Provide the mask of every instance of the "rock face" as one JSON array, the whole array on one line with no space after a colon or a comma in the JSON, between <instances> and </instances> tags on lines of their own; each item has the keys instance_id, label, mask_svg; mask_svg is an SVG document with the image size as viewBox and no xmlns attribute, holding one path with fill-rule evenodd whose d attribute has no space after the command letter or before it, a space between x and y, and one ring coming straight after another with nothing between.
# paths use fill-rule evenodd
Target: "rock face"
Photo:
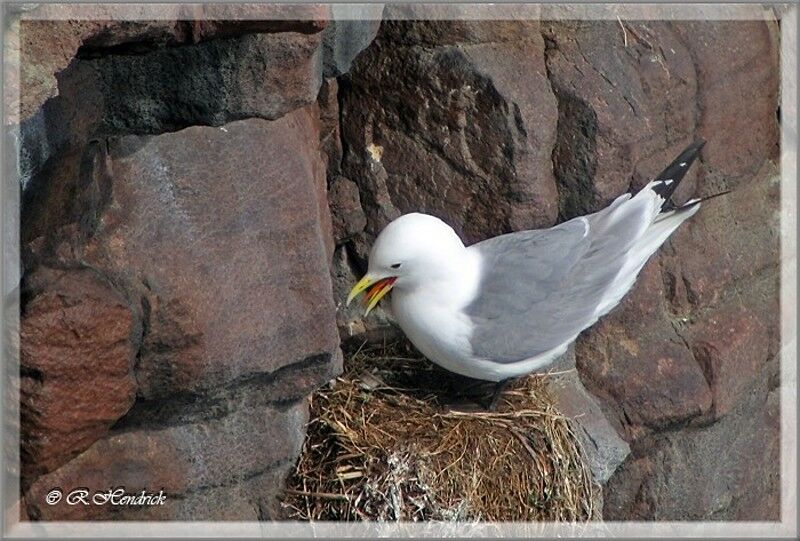
<instances>
[{"instance_id":1,"label":"rock face","mask_svg":"<svg viewBox=\"0 0 800 541\"><path fill-rule=\"evenodd\" d=\"M701 136L709 142L676 196L678 201L731 189L732 194L708 202L650 261L621 305L579 338L551 387L562 412L575 416L597 481L604 485L604 518L615 520L774 520L779 510L778 303L778 28L771 22L486 21L394 20L417 8L388 6L382 23L358 20L354 8L307 5L286 18L287 6L180 6L173 20L114 21L98 12L98 21L59 21L58 7L43 6L40 19L11 26L19 46L21 107L18 140L22 187L21 407L22 515L35 520L126 519L263 520L279 517L274 498L301 448L307 412L305 397L340 370L339 340L378 340L397 332L382 309L363 320L360 306L343 307L348 290L366 268L369 246L384 225L403 212L424 211L446 219L468 243L513 230L547 226L602 207L623 192L640 188L689 142ZM44 497L53 486L166 491L166 505L113 511L105 506L46 505ZM277 17L252 17L258 9L281 11Z\"/></svg>"},{"instance_id":2,"label":"rock face","mask_svg":"<svg viewBox=\"0 0 800 541\"><path fill-rule=\"evenodd\" d=\"M278 478L292 461L302 442L306 394L340 370L324 229L316 195L325 173L315 141L319 132L316 107L299 109L273 122L257 119L231 123L221 128L197 127L154 137L130 136L106 139L104 148L92 150L90 183L77 182L70 193L82 203L78 222L50 228L30 242L30 261L63 269L79 265L96 272L113 285L104 298L63 279L37 289L23 314L23 341L32 351L22 359L24 367L43 372L43 387L22 408L34 419L44 418L69 393L79 412L95 412L83 425L54 416L38 432L57 424L74 438L58 440L63 449L35 449L30 464L46 472L94 442L84 453L53 473L38 478L31 488L28 511L32 516L55 519L85 512L75 508L41 506L36 487L67 486L80 479L93 490L120 483L114 473L124 470L132 479L160 479L152 464L169 465L172 480L164 489L179 497L187 515L197 506L212 504L186 495L196 487L227 486L256 475ZM264 514L269 506L266 496L253 496L237 485L235 491L257 501ZM73 302L59 288L82 300L65 319L62 304ZM268 163L280 161L282 166L267 174L251 154ZM48 364L49 353L75 350L75 354ZM174 507L158 508L161 518L183 516ZM92 372L93 378L117 376L108 383L81 376L77 369ZM100 456L106 465L86 484L87 469L95 472ZM224 441L236 441L236 458L230 457ZM64 270L66 277L82 278L89 271ZM60 385L59 373L52 364L74 377ZM136 315L140 333L131 337L132 313ZM89 312L111 329L93 327ZM100 409L94 396L99 393L109 405ZM238 511L226 510L223 516L232 519ZM94 337L100 344L86 343L85 337ZM89 320L76 329L82 315ZM149 485L130 482L141 490ZM250 512L239 518L258 518Z\"/></svg>"},{"instance_id":3,"label":"rock face","mask_svg":"<svg viewBox=\"0 0 800 541\"><path fill-rule=\"evenodd\" d=\"M18 55L19 80L12 79L20 100L19 117L11 117L11 122L20 122L29 118L49 98L58 94L56 75L68 66L76 55L99 55L104 49L108 53L138 53L162 47L196 43L215 38L252 33L296 32L303 34L316 34L325 27L330 15L329 8L321 5L291 6L249 4L236 6L214 5L177 5L161 6L152 11L131 6L128 10L99 5L85 7L78 16L66 5L41 5L27 13L19 25L12 28L9 44ZM152 15L154 20L147 20L147 15Z\"/></svg>"},{"instance_id":4,"label":"rock face","mask_svg":"<svg viewBox=\"0 0 800 541\"><path fill-rule=\"evenodd\" d=\"M274 520L277 511L272 500L283 477L288 473L302 444L307 413L304 402L296 402L287 407L277 407L270 398L268 386L257 384L245 386L218 394L192 406L200 416L181 418L159 424L148 418L145 425L125 423L107 437L97 441L87 450L65 466L36 480L27 492L28 512L34 519L49 520L114 519L133 520L195 520L200 517L212 516L220 520ZM51 506L41 503L51 487L86 487L92 494L121 486L129 493L163 490L167 497L165 505L121 508L110 511L103 506L68 505L66 500Z\"/></svg>"},{"instance_id":5,"label":"rock face","mask_svg":"<svg viewBox=\"0 0 800 541\"><path fill-rule=\"evenodd\" d=\"M50 32L61 47L39 63L39 70L54 70L59 91L21 125L23 279L21 325L21 395L24 514L35 520L112 519L173 519L261 520L278 517L275 498L302 445L307 414L306 396L342 369L331 280L334 239L327 193L327 156L320 142L329 124L316 98L323 80L323 36L328 8L300 7L318 18L305 21L212 21L82 25L23 23L25 61L33 62ZM44 497L52 487L85 487L92 493L123 485L128 492L163 489L168 496L165 506L121 510L100 506L45 505ZM27 93L27 104L42 97Z\"/></svg>"},{"instance_id":6,"label":"rock face","mask_svg":"<svg viewBox=\"0 0 800 541\"><path fill-rule=\"evenodd\" d=\"M129 134L156 134L196 125L219 126L232 121L250 118L278 119L293 110L315 103L322 80L321 34L288 33L284 34L250 34L205 42L196 45L158 49L147 54L107 55L87 58L73 63L59 75L61 94L58 98L47 102L39 112L22 124L21 134L26 152L22 159L23 180L34 177L51 160L70 147L83 145L88 138ZM89 98L96 107L86 108L80 105ZM56 123L64 125L64 130L53 131L51 126Z\"/></svg>"},{"instance_id":7,"label":"rock face","mask_svg":"<svg viewBox=\"0 0 800 541\"><path fill-rule=\"evenodd\" d=\"M321 83L321 34L288 33L284 34L253 34L209 41L190 47L175 47L154 51L147 55L114 55L102 57L88 63L97 74L98 91L105 109L100 130L105 133L151 133L165 130L171 131L195 124L219 125L228 121L254 117L276 119L297 108L314 102ZM119 92L120 81L124 81L125 92Z\"/></svg>"},{"instance_id":8,"label":"rock face","mask_svg":"<svg viewBox=\"0 0 800 541\"><path fill-rule=\"evenodd\" d=\"M610 29L551 26L552 46L548 64L556 89L567 88L569 107L577 98L594 122L593 175L589 199L577 198L561 209L567 214L592 209L625 188L611 183L616 177L638 185L661 168L649 166L657 155L665 164L682 132L717 141L703 152L697 172L678 197L707 194L734 188L729 196L706 205L645 268L636 286L620 307L577 341L577 366L588 388L603 399L607 411L631 446L632 455L606 488L606 519L733 519L756 516L776 519L778 431L773 423L751 424L749 419L775 415L775 403L769 397L777 381L778 283L778 187L774 162L777 157L777 81L773 29L762 23L739 23L735 29L746 45L721 23L692 24L629 24L639 54L658 67L654 73L631 70L630 51L609 54L591 43L613 34ZM696 114L678 116L671 98L655 98L674 84L676 92L699 104ZM569 81L576 65L581 72L601 74L598 91ZM735 79L740 87L720 97L721 81ZM760 59L758 69L747 69L741 59ZM765 135L754 144L746 133L751 128ZM621 88L616 110L608 88ZM695 491L697 479L710 475L703 491ZM741 118L741 128L722 127ZM625 154L614 159L612 146ZM610 176L599 165L613 166ZM614 142L603 151L604 138ZM639 134L625 134L638 126ZM730 438L742 438L741 447ZM761 439L763 447L750 446Z\"/></svg>"},{"instance_id":9,"label":"rock face","mask_svg":"<svg viewBox=\"0 0 800 541\"><path fill-rule=\"evenodd\" d=\"M367 219L366 231L372 238L388 221L405 212L416 210L454 219L454 227L470 241L521 228L549 225L556 219L555 186L549 151L555 138L557 115L556 101L549 89L543 55L544 42L535 23L527 23L505 42L485 43L467 33L462 40L452 44L439 42L440 35L449 33L435 25L415 32L415 24L407 21L387 21L372 46L356 60L342 102L342 131L348 147L343 162L344 174L358 183ZM524 85L517 74L526 73Z\"/></svg>"},{"instance_id":10,"label":"rock face","mask_svg":"<svg viewBox=\"0 0 800 541\"><path fill-rule=\"evenodd\" d=\"M22 453L23 474L27 479L43 471L53 470L86 448L108 431L109 427L127 412L133 404L136 394L136 381L134 372L135 346L141 339L142 328L138 314L134 314L124 297L98 273L90 269L70 270L55 270L42 267L27 276L24 294L32 299L25 305L20 336L22 381L21 392L23 418Z\"/></svg>"},{"instance_id":11,"label":"rock face","mask_svg":"<svg viewBox=\"0 0 800 541\"><path fill-rule=\"evenodd\" d=\"M778 515L778 437L776 404L778 328L778 188L775 163L778 155L776 26L761 22L614 22L386 21L372 46L357 59L346 82L340 82L344 175L357 183L367 226L345 244L347 255L363 266L369 244L386 222L404 211L421 210L443 217L469 242L511 230L547 225L601 208L623 192L640 188L690 142L700 136L710 142L675 196L679 202L733 188L731 195L709 202L691 222L683 226L643 270L635 287L619 307L579 338L574 351L580 382L557 377L552 384L565 412L583 408L582 424L596 477L606 483L604 516L609 519L775 519Z\"/></svg>"},{"instance_id":12,"label":"rock face","mask_svg":"<svg viewBox=\"0 0 800 541\"><path fill-rule=\"evenodd\" d=\"M305 143L319 134L313 110L299 109L271 123L257 119L231 123L222 128L195 127L147 140L133 136L108 140L108 154L100 161L109 165L114 200L79 259L142 284L144 308L151 320L138 360L140 392L147 399L184 391L192 392L221 383L241 379L262 371L273 372L296 360L298 350L314 354L329 351L336 345L327 322L333 314L322 223L315 198L292 197L296 193L315 194L316 184L325 180L319 150ZM263 163L281 163L281 167L266 175L254 155ZM283 399L301 397L307 389L287 389Z\"/></svg>"}]
</instances>

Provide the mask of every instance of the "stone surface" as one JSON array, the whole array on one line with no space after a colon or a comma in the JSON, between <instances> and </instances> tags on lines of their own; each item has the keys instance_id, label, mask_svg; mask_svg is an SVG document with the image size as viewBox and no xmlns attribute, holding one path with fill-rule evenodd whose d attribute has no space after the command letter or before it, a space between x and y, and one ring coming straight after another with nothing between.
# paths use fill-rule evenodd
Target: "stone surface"
<instances>
[{"instance_id":1,"label":"stone surface","mask_svg":"<svg viewBox=\"0 0 800 541\"><path fill-rule=\"evenodd\" d=\"M253 117L275 119L294 109L314 103L321 83L321 34L282 33L278 34L254 34L225 39L217 39L189 47L170 48L154 51L146 55L127 55L105 56L90 62L92 69L97 71L97 83L105 111L99 131L103 133L155 133L175 130L194 124L219 125L229 121ZM125 92L119 92L119 84L125 84Z\"/></svg>"},{"instance_id":2,"label":"stone surface","mask_svg":"<svg viewBox=\"0 0 800 541\"><path fill-rule=\"evenodd\" d=\"M763 366L772 357L769 348L769 335L770 331L750 307L738 302L733 302L721 308L693 327L689 334L693 354L703 371L713 393L714 416L718 417L728 413L758 378Z\"/></svg>"},{"instance_id":3,"label":"stone surface","mask_svg":"<svg viewBox=\"0 0 800 541\"><path fill-rule=\"evenodd\" d=\"M333 222L333 235L337 243L341 243L350 237L362 231L366 225L366 219L361 204L357 185L346 177L336 176L331 182L329 190L329 198Z\"/></svg>"},{"instance_id":4,"label":"stone surface","mask_svg":"<svg viewBox=\"0 0 800 541\"><path fill-rule=\"evenodd\" d=\"M405 45L439 46L487 43L498 43L529 40L539 34L539 22L535 20L493 20L489 17L479 20L466 17L461 20L454 16L459 9L464 10L463 6L436 4L388 4L384 12L384 22L381 29L382 34L394 43ZM478 7L471 6L467 10L476 15Z\"/></svg>"},{"instance_id":5,"label":"stone surface","mask_svg":"<svg viewBox=\"0 0 800 541\"><path fill-rule=\"evenodd\" d=\"M12 36L16 38L15 52L18 56L15 68L19 70L18 80L13 80L14 88L6 93L6 104L13 107L15 98L19 100L18 113L12 113L5 119L5 123L18 123L31 117L48 98L57 95L57 87L56 74L67 67L85 39L94 34L100 34L108 30L113 23L89 20L64 22L57 20L24 20L12 28ZM181 26L175 21L153 21L125 25L128 36L147 40L160 40L164 42L181 39Z\"/></svg>"},{"instance_id":6,"label":"stone surface","mask_svg":"<svg viewBox=\"0 0 800 541\"><path fill-rule=\"evenodd\" d=\"M306 34L318 33L323 29L330 14L329 7L322 5L285 5L251 4L234 6L216 5L182 5L160 6L155 10L150 10L145 6L114 6L108 5L82 6L78 12L73 6L44 4L25 12L17 25L12 25L9 43L19 55L18 61L13 63L20 71L15 92L20 98L19 116L12 114L5 122L18 123L27 119L49 98L57 94L56 74L63 70L81 49L84 54L94 55L118 52L139 52L165 47L248 33L296 32ZM7 105L11 96L6 93Z\"/></svg>"},{"instance_id":7,"label":"stone surface","mask_svg":"<svg viewBox=\"0 0 800 541\"><path fill-rule=\"evenodd\" d=\"M660 171L693 139L696 123L693 104L697 90L697 81L690 54L668 23L655 21L640 23L626 21L628 47L624 46L620 24L616 21L598 21L591 24L565 21L544 24L543 33L547 44L546 61L550 81L559 103L559 121L558 138L553 154L555 172L559 187L559 209L562 219L599 210L631 186L638 188ZM688 173L678 199L694 190L698 167Z\"/></svg>"},{"instance_id":8,"label":"stone surface","mask_svg":"<svg viewBox=\"0 0 800 541\"><path fill-rule=\"evenodd\" d=\"M140 319L126 299L99 273L90 269L60 270L41 268L26 276L22 295L28 298L21 317L20 346L21 451L24 479L55 469L88 447L107 432L110 426L133 406L136 390L134 362L142 330Z\"/></svg>"},{"instance_id":9,"label":"stone surface","mask_svg":"<svg viewBox=\"0 0 800 541\"><path fill-rule=\"evenodd\" d=\"M156 134L193 125L218 125L250 117L274 119L316 100L323 77L323 56L335 55L340 63L348 63L375 35L377 20L365 25L358 22L324 33L328 49L323 47L323 31L331 15L329 5L276 5L172 6L158 16L165 17L174 11L179 21L116 21L90 20L66 21L22 20L17 44L21 59L23 85L17 90L22 100L21 116L5 120L20 122L22 184L35 175L48 159L62 152L70 144L82 145L95 137L126 134ZM97 6L98 20L113 8ZM14 92L5 93L10 108ZM33 10L43 16L54 9ZM289 20L291 13L308 20ZM84 100L93 102L93 108L82 107ZM18 74L9 68L9 77ZM216 20L216 16L232 20Z\"/></svg>"},{"instance_id":10,"label":"stone surface","mask_svg":"<svg viewBox=\"0 0 800 541\"><path fill-rule=\"evenodd\" d=\"M604 519L610 520L780 520L780 442L777 436L780 424L778 392L765 390L766 376L760 389L743 395L736 409L720 421L701 430L667 431L655 438L645 450L636 450L609 483L604 492Z\"/></svg>"},{"instance_id":11,"label":"stone surface","mask_svg":"<svg viewBox=\"0 0 800 541\"><path fill-rule=\"evenodd\" d=\"M74 304L64 328L106 339L91 310L108 325L124 326L114 299L127 309L131 333L100 352L102 344L66 344L62 347L88 354L87 363L128 352L128 365L116 388L106 371L75 381L27 367L21 382L27 410L24 509L35 521L77 518L262 520L275 517L274 498L302 443L306 412L305 397L341 369L330 275L334 238L327 191L327 150L320 142L326 135L339 144L336 81L329 80L331 107L315 104L322 81L322 33L330 14L328 6L263 6L284 20L252 20L247 6L205 6L185 8L206 19L183 22L27 22L22 25L24 59L42 86L29 94L19 141L23 191L21 239L25 277L42 285L24 300L32 332L59 328L45 301L66 296ZM51 483L103 489L125 483L127 488L167 489L174 495L169 506L139 512L44 505L43 498ZM27 344L31 359L48 360L50 343L38 336ZM38 275L46 266L61 270L66 293ZM104 298L81 280L91 270L111 290ZM80 376L86 370L72 358L62 368ZM288 13L299 10L312 17L307 21L285 20ZM35 109L48 95L56 76L59 94Z\"/></svg>"},{"instance_id":12,"label":"stone surface","mask_svg":"<svg viewBox=\"0 0 800 541\"><path fill-rule=\"evenodd\" d=\"M354 62L349 83L342 91L342 127L346 148L343 173L358 183L367 218L367 234L374 236L387 222L405 211L424 211L445 218L470 242L509 230L553 223L556 212L550 154L555 134L556 104L548 85L542 53L544 43L538 33L517 41L429 47L418 44L397 43L381 31L372 46ZM528 74L524 81L519 78L519 72Z\"/></svg>"},{"instance_id":13,"label":"stone surface","mask_svg":"<svg viewBox=\"0 0 800 541\"><path fill-rule=\"evenodd\" d=\"M328 78L323 81L317 100L320 112L320 147L326 159L327 173L329 180L341 173L342 149L341 132L339 118L338 89L338 83L336 78ZM335 206L332 202L331 207L335 212Z\"/></svg>"},{"instance_id":14,"label":"stone surface","mask_svg":"<svg viewBox=\"0 0 800 541\"><path fill-rule=\"evenodd\" d=\"M39 196L28 201L23 232L26 267L48 264L66 269L79 263L102 271L141 316L140 337L120 339L118 346L136 354L136 364L128 366L131 386L126 407L102 427L117 421L108 437L94 431L81 442L90 448L56 470L35 480L26 497L31 517L45 519L117 517L109 510L42 506L43 495L51 483L96 487L117 483L160 489L162 484L176 495L172 507L145 510L134 517L174 519L202 516L246 520L272 516L271 502L302 443L306 395L341 370L329 267L333 248L323 159L319 149L319 114L316 105L298 109L275 121L252 119L216 127L195 127L159 136L110 138L79 153L62 155L64 166L56 165L34 183ZM77 382L69 392L94 396ZM83 298L84 292L71 287L73 294ZM277 164L281 167L265 169L264 164Z\"/></svg>"},{"instance_id":15,"label":"stone surface","mask_svg":"<svg viewBox=\"0 0 800 541\"><path fill-rule=\"evenodd\" d=\"M634 441L644 432L663 429L682 423L707 412L711 408L712 395L704 373L672 325L664 310L664 302L660 297L663 286L657 261L652 261L645 266L633 290L626 296L621 305L583 335L576 344L576 363L582 377L591 391L614 405L614 416L629 441Z\"/></svg>"},{"instance_id":16,"label":"stone surface","mask_svg":"<svg viewBox=\"0 0 800 541\"><path fill-rule=\"evenodd\" d=\"M716 304L745 284L751 284L775 269L780 248L780 218L779 213L780 181L774 164L764 163L761 169L727 196L710 201L704 208L701 217L676 232L672 244L686 246L681 253L702 254L702 257L685 257L673 250L663 250L662 259L669 262L665 266L671 301L678 312L684 312L693 307ZM765 310L764 317L771 312Z\"/></svg>"},{"instance_id":17,"label":"stone surface","mask_svg":"<svg viewBox=\"0 0 800 541\"><path fill-rule=\"evenodd\" d=\"M555 402L556 407L560 413L572 419L573 425L578 428L578 435L582 448L583 455L590 467L595 482L601 485L605 484L630 453L630 448L626 441L621 438L602 410L596 399L586 390L575 367L575 357L574 348L570 347L567 353L547 371L555 373L547 379L547 387Z\"/></svg>"},{"instance_id":18,"label":"stone surface","mask_svg":"<svg viewBox=\"0 0 800 541\"><path fill-rule=\"evenodd\" d=\"M5 417L3 426L4 436L0 445L5 456L9 458L6 465L6 485L9 495L5 501L4 508L7 517L15 517L18 513L13 507L25 508L21 496L21 491L11 496L12 491L18 490L22 464L16 457L21 453L21 434L23 430L21 415L21 388L23 376L20 366L20 307L19 288L4 295L2 304L3 308L2 351L4 362L4 383L5 387L1 402Z\"/></svg>"},{"instance_id":19,"label":"stone surface","mask_svg":"<svg viewBox=\"0 0 800 541\"><path fill-rule=\"evenodd\" d=\"M329 267L332 260L335 244L332 216L329 201L327 174L327 157L322 147L322 120L321 109L317 102L305 110L312 121L313 130L316 134L319 144L315 145L313 141L307 144L306 156L311 166L311 177L313 181L313 197L316 204L317 218L320 230L319 235L322 241L326 256L325 261ZM290 139L289 144L301 144L300 139Z\"/></svg>"},{"instance_id":20,"label":"stone surface","mask_svg":"<svg viewBox=\"0 0 800 541\"><path fill-rule=\"evenodd\" d=\"M764 156L777 159L779 155L779 129L777 111L779 71L775 69L779 61L780 40L776 21L727 21L701 22L697 21L672 25L690 51L695 63L698 86L698 133L709 141L703 152L704 165L714 179L727 186L735 186L759 169Z\"/></svg>"},{"instance_id":21,"label":"stone surface","mask_svg":"<svg viewBox=\"0 0 800 541\"><path fill-rule=\"evenodd\" d=\"M108 158L113 175L114 197L81 257L122 274L133 283L141 284L150 322L137 370L142 395L149 398L179 391L193 391L259 372L271 372L307 356L335 350L338 341L331 323L334 309L330 297L325 229L316 197L299 197L295 194L315 194L325 177L315 143L318 128L311 110L298 110L273 122L249 120L217 128L193 128L151 139L128 137L110 141ZM261 164L281 163L266 175Z\"/></svg>"},{"instance_id":22,"label":"stone surface","mask_svg":"<svg viewBox=\"0 0 800 541\"><path fill-rule=\"evenodd\" d=\"M24 151L21 162L23 187L44 168L53 157L77 147L79 152L91 139L130 134L157 134L199 124L219 126L232 121L248 118L276 119L295 109L315 103L321 83L321 34L284 33L280 34L253 34L209 41L192 46L161 49L138 55L109 55L77 61L58 75L61 96L45 103L43 108L21 125L20 132ZM94 107L82 107L83 100L90 100Z\"/></svg>"},{"instance_id":23,"label":"stone surface","mask_svg":"<svg viewBox=\"0 0 800 541\"><path fill-rule=\"evenodd\" d=\"M162 426L152 425L136 430L124 426L94 444L77 458L55 472L39 477L26 494L27 514L38 520L122 519L127 520L195 520L201 517L219 520L255 520L269 518L274 512L280 478L287 473L300 449L303 439L303 427L307 419L307 405L301 401L287 408L275 408L262 386L254 385L229 395L221 394L202 403L206 418ZM166 503L160 506L127 507L68 505L66 497L56 505L46 505L43 498L52 487L85 487L92 494L119 487L130 493L165 491Z\"/></svg>"},{"instance_id":24,"label":"stone surface","mask_svg":"<svg viewBox=\"0 0 800 541\"><path fill-rule=\"evenodd\" d=\"M563 218L593 210L629 187L637 188L659 171L685 142L700 135L709 141L695 170L678 194L678 200L734 188L733 193L705 204L692 220L680 228L641 273L637 284L618 308L581 336L576 345L577 365L582 378L633 452L605 487L605 518L621 520L731 519L776 516L778 425L751 420L773 415L762 412L770 364L777 350L778 185L773 164L777 136L775 120L777 67L773 34L767 23L625 23L627 46L620 25L552 23L545 30L549 74L559 103L559 136L554 153ZM764 136L751 139L746 124ZM721 80L737 80L736 89ZM722 61L730 53L738 58Z\"/></svg>"}]
</instances>

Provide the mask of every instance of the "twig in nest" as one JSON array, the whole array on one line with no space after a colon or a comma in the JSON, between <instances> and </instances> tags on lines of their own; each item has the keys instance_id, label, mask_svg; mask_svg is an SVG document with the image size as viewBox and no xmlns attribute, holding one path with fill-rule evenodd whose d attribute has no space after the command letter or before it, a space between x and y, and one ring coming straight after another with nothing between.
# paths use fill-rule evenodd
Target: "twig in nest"
<instances>
[{"instance_id":1,"label":"twig in nest","mask_svg":"<svg viewBox=\"0 0 800 541\"><path fill-rule=\"evenodd\" d=\"M345 494L330 493L318 492L304 491L287 488L283 491L288 494L313 498L324 499L336 500L343 501L348 501L351 499Z\"/></svg>"}]
</instances>

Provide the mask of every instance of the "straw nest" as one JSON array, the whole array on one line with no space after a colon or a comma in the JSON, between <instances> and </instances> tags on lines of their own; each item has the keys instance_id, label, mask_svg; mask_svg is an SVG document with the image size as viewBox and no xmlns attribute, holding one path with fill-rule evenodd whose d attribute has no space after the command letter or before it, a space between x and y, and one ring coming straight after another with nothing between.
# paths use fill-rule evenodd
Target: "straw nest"
<instances>
[{"instance_id":1,"label":"straw nest","mask_svg":"<svg viewBox=\"0 0 800 541\"><path fill-rule=\"evenodd\" d=\"M495 412L488 412L473 403L452 404L471 385L411 353L407 344L362 347L346 357L344 373L311 397L311 417L303 450L285 491L282 506L289 520L379 521L398 520L489 521L582 521L599 517L593 502L597 494L570 421L556 411L545 387L545 376L529 376L504 393Z\"/></svg>"}]
</instances>

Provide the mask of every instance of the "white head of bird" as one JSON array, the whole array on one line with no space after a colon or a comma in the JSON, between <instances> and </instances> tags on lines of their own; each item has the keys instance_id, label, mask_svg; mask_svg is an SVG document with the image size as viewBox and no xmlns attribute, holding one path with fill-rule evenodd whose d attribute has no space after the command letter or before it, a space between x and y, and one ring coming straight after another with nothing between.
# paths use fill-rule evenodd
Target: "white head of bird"
<instances>
[{"instance_id":1,"label":"white head of bird","mask_svg":"<svg viewBox=\"0 0 800 541\"><path fill-rule=\"evenodd\" d=\"M378 236L370 252L368 270L364 277L353 287L347 300L347 304L367 289L365 316L369 313L392 288L407 293L421 287L430 287L450 281L464 270L468 256L465 246L453 229L439 218L421 213L410 213L402 216L389 223Z\"/></svg>"}]
</instances>

